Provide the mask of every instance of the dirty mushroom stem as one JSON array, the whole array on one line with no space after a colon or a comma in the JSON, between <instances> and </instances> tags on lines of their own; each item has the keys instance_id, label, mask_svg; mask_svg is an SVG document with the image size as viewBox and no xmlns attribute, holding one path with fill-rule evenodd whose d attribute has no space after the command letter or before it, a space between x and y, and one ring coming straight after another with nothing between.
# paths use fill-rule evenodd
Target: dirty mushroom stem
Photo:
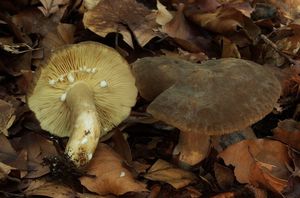
<instances>
[{"instance_id":1,"label":"dirty mushroom stem","mask_svg":"<svg viewBox=\"0 0 300 198\"><path fill-rule=\"evenodd\" d=\"M71 111L72 127L73 127L71 133L65 152L75 164L80 167L86 164L91 159L94 152L97 146L98 141L100 137L100 124L98 120L98 116L94 100L93 92L87 84L82 81L78 81L67 91L66 96L66 102Z\"/></svg>"},{"instance_id":2,"label":"dirty mushroom stem","mask_svg":"<svg viewBox=\"0 0 300 198\"><path fill-rule=\"evenodd\" d=\"M178 155L179 153L179 160L184 163L191 165L194 165L198 163L204 159L207 155L210 147L210 136L195 132L185 131L181 131L178 143L174 149L173 153L174 155Z\"/></svg>"}]
</instances>

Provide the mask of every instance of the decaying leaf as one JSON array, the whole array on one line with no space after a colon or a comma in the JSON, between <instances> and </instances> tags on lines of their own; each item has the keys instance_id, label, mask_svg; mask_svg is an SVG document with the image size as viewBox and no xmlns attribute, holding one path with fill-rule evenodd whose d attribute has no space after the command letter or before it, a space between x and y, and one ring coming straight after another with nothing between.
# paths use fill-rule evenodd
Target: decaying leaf
<instances>
[{"instance_id":1,"label":"decaying leaf","mask_svg":"<svg viewBox=\"0 0 300 198\"><path fill-rule=\"evenodd\" d=\"M52 50L53 50L61 46L74 43L74 38L75 26L71 24L59 23L56 28L52 31L48 32L43 39L41 43L41 47L44 49L43 59L45 59L50 56Z\"/></svg>"},{"instance_id":2,"label":"decaying leaf","mask_svg":"<svg viewBox=\"0 0 300 198\"><path fill-rule=\"evenodd\" d=\"M4 50L13 54L19 54L24 53L29 51L33 51L35 49L33 49L28 45L25 43L12 44L8 45L9 44L2 44L0 41L0 48L2 48Z\"/></svg>"},{"instance_id":3,"label":"decaying leaf","mask_svg":"<svg viewBox=\"0 0 300 198\"><path fill-rule=\"evenodd\" d=\"M173 165L163 160L159 159L152 166L144 176L146 178L150 180L156 181L160 181L168 183L177 189L181 188L189 184L196 179L195 175L192 173L182 169L174 167Z\"/></svg>"},{"instance_id":4,"label":"decaying leaf","mask_svg":"<svg viewBox=\"0 0 300 198\"><path fill-rule=\"evenodd\" d=\"M26 151L27 166L28 172L26 175L26 178L36 178L44 175L50 172L48 166L43 165L43 161L44 157L54 156L58 154L53 144L48 140L44 138L43 137L33 133L29 133L25 135L18 141L15 144L17 148Z\"/></svg>"},{"instance_id":5,"label":"decaying leaf","mask_svg":"<svg viewBox=\"0 0 300 198\"><path fill-rule=\"evenodd\" d=\"M80 177L81 184L91 191L97 193L101 195L113 194L117 195L121 195L128 192L136 192L147 191L144 184L134 180L132 175L123 165L123 161L119 155L113 151L110 147L105 144L99 144L93 158L89 164L87 168L87 174L96 176L95 178L87 177Z\"/></svg>"},{"instance_id":6,"label":"decaying leaf","mask_svg":"<svg viewBox=\"0 0 300 198\"><path fill-rule=\"evenodd\" d=\"M45 16L47 17L56 12L59 10L59 6L68 3L69 0L40 0L40 2L41 2L43 6L39 6L38 8L44 15Z\"/></svg>"},{"instance_id":7,"label":"decaying leaf","mask_svg":"<svg viewBox=\"0 0 300 198\"><path fill-rule=\"evenodd\" d=\"M102 0L94 9L87 11L84 15L83 22L85 26L92 31L100 36L105 37L108 33L115 32L122 34L125 42L133 48L133 39L136 39L139 45L143 46L147 44L153 37L158 36L156 30L158 26L155 21L156 14L150 10L140 3L138 3L134 0L116 0L112 1L108 0Z\"/></svg>"},{"instance_id":8,"label":"decaying leaf","mask_svg":"<svg viewBox=\"0 0 300 198\"><path fill-rule=\"evenodd\" d=\"M26 196L44 196L52 198L65 198L76 197L76 193L70 188L62 184L57 183L53 182L47 181L45 179L41 179L37 180L32 180L29 186L25 191Z\"/></svg>"},{"instance_id":9,"label":"decaying leaf","mask_svg":"<svg viewBox=\"0 0 300 198\"><path fill-rule=\"evenodd\" d=\"M93 9L101 0L83 0L83 3L84 7L88 9L89 10Z\"/></svg>"},{"instance_id":10,"label":"decaying leaf","mask_svg":"<svg viewBox=\"0 0 300 198\"><path fill-rule=\"evenodd\" d=\"M192 28L186 19L183 12L184 8L184 4L180 4L177 11L172 19L167 23L161 27L161 31L166 34L170 37L174 39L176 43L177 43L184 49L193 52L201 52L208 44L210 42L209 39L203 37L199 35L199 31L198 33L194 28Z\"/></svg>"},{"instance_id":11,"label":"decaying leaf","mask_svg":"<svg viewBox=\"0 0 300 198\"><path fill-rule=\"evenodd\" d=\"M256 186L262 186L270 190L281 193L287 184L287 180L290 174L286 166L286 165L292 163L288 155L288 151L286 146L280 142L272 140L262 139L257 140L245 140L238 143L230 146L225 150L219 154L219 157L223 158L226 164L230 164L236 167L235 168L234 172L237 179L240 183L247 183L252 184Z\"/></svg>"},{"instance_id":12,"label":"decaying leaf","mask_svg":"<svg viewBox=\"0 0 300 198\"><path fill-rule=\"evenodd\" d=\"M214 166L214 170L215 176L220 187L225 190L230 188L233 184L235 179L234 176L234 175L231 169L218 163L215 163Z\"/></svg>"},{"instance_id":13,"label":"decaying leaf","mask_svg":"<svg viewBox=\"0 0 300 198\"><path fill-rule=\"evenodd\" d=\"M209 30L225 35L229 35L235 32L237 32L243 30L247 37L253 41L257 40L259 33L260 35L260 30L252 21L252 20L247 17L241 12L234 8L230 7L219 7L215 12L211 13L200 13L196 12L188 14L188 18L190 19L195 23Z\"/></svg>"},{"instance_id":14,"label":"decaying leaf","mask_svg":"<svg viewBox=\"0 0 300 198\"><path fill-rule=\"evenodd\" d=\"M277 128L276 128L273 130L274 134L274 138L279 140L287 144L296 149L300 150L300 123L296 121L291 119L287 119L279 122Z\"/></svg>"},{"instance_id":15,"label":"decaying leaf","mask_svg":"<svg viewBox=\"0 0 300 198\"><path fill-rule=\"evenodd\" d=\"M0 99L0 133L2 133L7 136L8 136L8 132L7 130L13 123L16 117L14 114L14 110L15 111L12 105L9 103L5 101Z\"/></svg>"},{"instance_id":16,"label":"decaying leaf","mask_svg":"<svg viewBox=\"0 0 300 198\"><path fill-rule=\"evenodd\" d=\"M222 58L230 58L228 57L237 58L241 58L241 57L240 53L236 44L229 39L225 37L221 37L219 40L220 43L222 47Z\"/></svg>"},{"instance_id":17,"label":"decaying leaf","mask_svg":"<svg viewBox=\"0 0 300 198\"><path fill-rule=\"evenodd\" d=\"M163 4L161 4L159 0L157 0L157 5L156 3L157 9L156 23L160 24L158 25L163 25L167 24L171 19L172 21L173 16L166 8Z\"/></svg>"},{"instance_id":18,"label":"decaying leaf","mask_svg":"<svg viewBox=\"0 0 300 198\"><path fill-rule=\"evenodd\" d=\"M1 162L0 163L0 181L4 180L10 172L11 170L16 169L12 167L5 164Z\"/></svg>"}]
</instances>

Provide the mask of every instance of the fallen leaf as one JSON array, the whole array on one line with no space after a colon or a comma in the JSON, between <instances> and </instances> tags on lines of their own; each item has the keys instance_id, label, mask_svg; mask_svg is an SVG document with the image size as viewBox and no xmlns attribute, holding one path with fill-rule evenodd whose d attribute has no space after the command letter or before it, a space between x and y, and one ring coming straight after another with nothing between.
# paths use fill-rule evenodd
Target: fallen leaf
<instances>
[{"instance_id":1,"label":"fallen leaf","mask_svg":"<svg viewBox=\"0 0 300 198\"><path fill-rule=\"evenodd\" d=\"M212 12L216 10L221 4L220 5L220 1L216 0L195 0L191 1L188 1L184 2L186 6L185 13L195 12L196 11L202 13Z\"/></svg>"},{"instance_id":2,"label":"fallen leaf","mask_svg":"<svg viewBox=\"0 0 300 198\"><path fill-rule=\"evenodd\" d=\"M35 33L39 34L43 37L49 32L54 30L59 22L62 16L62 13L57 13L49 18L45 17L38 9L27 9L29 10L24 10L13 16L12 19L13 23L20 29L22 30L22 32L29 35L31 33Z\"/></svg>"},{"instance_id":3,"label":"fallen leaf","mask_svg":"<svg viewBox=\"0 0 300 198\"><path fill-rule=\"evenodd\" d=\"M163 160L159 159L152 166L147 172L144 176L146 178L150 180L156 181L160 181L165 182L171 185L175 188L178 189L186 186L192 182L196 179L196 176L192 173L182 169L174 167L173 165Z\"/></svg>"},{"instance_id":4,"label":"fallen leaf","mask_svg":"<svg viewBox=\"0 0 300 198\"><path fill-rule=\"evenodd\" d=\"M0 113L1 111L0 118L0 133L2 133L7 136L8 136L8 128L10 128L14 121L16 117L14 114L15 110L11 104L5 101L0 99Z\"/></svg>"},{"instance_id":5,"label":"fallen leaf","mask_svg":"<svg viewBox=\"0 0 300 198\"><path fill-rule=\"evenodd\" d=\"M177 51L172 52L174 51L160 50L167 56L171 56L176 58L180 58L191 62L198 63L202 63L200 62L204 61L208 60L208 56L202 52L198 52L194 53L186 51L180 48L178 48Z\"/></svg>"},{"instance_id":6,"label":"fallen leaf","mask_svg":"<svg viewBox=\"0 0 300 198\"><path fill-rule=\"evenodd\" d=\"M51 31L48 32L42 40L40 46L38 46L44 49L43 54L42 60L44 60L48 58L53 50L64 45L70 44L74 43L74 35L76 27L74 25L70 24L59 23L56 27L56 28ZM38 65L38 64L36 61L35 63Z\"/></svg>"},{"instance_id":7,"label":"fallen leaf","mask_svg":"<svg viewBox=\"0 0 300 198\"><path fill-rule=\"evenodd\" d=\"M83 0L83 3L84 7L88 9L89 10L93 9L98 3L102 1L103 0Z\"/></svg>"},{"instance_id":8,"label":"fallen leaf","mask_svg":"<svg viewBox=\"0 0 300 198\"><path fill-rule=\"evenodd\" d=\"M268 188L268 189L279 193L285 188L287 184L287 180L290 175L290 173L285 165L292 163L288 155L288 151L286 146L280 142L272 140L262 139L258 139L256 140L244 140L238 143L232 145L218 155L219 157L223 158L226 164L235 166L234 172L237 179L240 183L247 183Z\"/></svg>"},{"instance_id":9,"label":"fallen leaf","mask_svg":"<svg viewBox=\"0 0 300 198\"><path fill-rule=\"evenodd\" d=\"M300 150L300 123L294 120L290 119L287 119L279 122L277 127L273 130L274 136L273 136L274 138L283 142L287 144L296 149Z\"/></svg>"},{"instance_id":10,"label":"fallen leaf","mask_svg":"<svg viewBox=\"0 0 300 198\"><path fill-rule=\"evenodd\" d=\"M221 7L217 9L216 10L216 11L212 13L190 13L187 17L195 23L202 27L203 27L211 31L226 35L231 35L232 33L244 31L247 37L253 41L257 40L260 33L260 31L259 27L254 24L251 19L247 17L241 12L234 8L230 7Z\"/></svg>"},{"instance_id":11,"label":"fallen leaf","mask_svg":"<svg viewBox=\"0 0 300 198\"><path fill-rule=\"evenodd\" d=\"M6 179L7 176L11 171L12 170L16 169L12 167L5 164L1 162L0 163L0 181L4 181L2 180Z\"/></svg>"},{"instance_id":12,"label":"fallen leaf","mask_svg":"<svg viewBox=\"0 0 300 198\"><path fill-rule=\"evenodd\" d=\"M115 198L117 197L112 195L102 196L89 193L78 193L76 194L78 198Z\"/></svg>"},{"instance_id":13,"label":"fallen leaf","mask_svg":"<svg viewBox=\"0 0 300 198\"><path fill-rule=\"evenodd\" d=\"M222 53L221 57L224 58L241 58L241 56L238 48L236 44L229 39L225 37L221 37L219 40L219 42L222 48Z\"/></svg>"},{"instance_id":14,"label":"fallen leaf","mask_svg":"<svg viewBox=\"0 0 300 198\"><path fill-rule=\"evenodd\" d=\"M128 192L138 192L147 191L144 184L134 180L132 175L123 165L123 161L119 155L113 151L110 147L105 144L100 143L98 146L93 158L92 159L87 168L87 174L96 176L95 178L87 177L81 177L80 180L82 185L86 187L89 191L95 192L101 195L113 194L117 195L121 195Z\"/></svg>"},{"instance_id":15,"label":"fallen leaf","mask_svg":"<svg viewBox=\"0 0 300 198\"><path fill-rule=\"evenodd\" d=\"M232 170L229 168L218 163L214 163L214 171L216 179L220 187L225 190L230 188L233 184L235 180L235 178Z\"/></svg>"},{"instance_id":16,"label":"fallen leaf","mask_svg":"<svg viewBox=\"0 0 300 198\"><path fill-rule=\"evenodd\" d=\"M293 20L299 18L300 10L299 12L300 6L300 1L298 0L267 0L268 3L273 5L279 9L283 15L285 17L289 20Z\"/></svg>"},{"instance_id":17,"label":"fallen leaf","mask_svg":"<svg viewBox=\"0 0 300 198\"><path fill-rule=\"evenodd\" d=\"M184 4L179 4L177 12L176 12L174 17L167 23L161 27L161 31L166 34L170 37L174 39L174 41L184 49L189 51L192 52L201 52L206 51L203 49L206 49L210 42L210 40L200 35L199 31L198 31L189 24L185 17L183 12L184 8Z\"/></svg>"},{"instance_id":18,"label":"fallen leaf","mask_svg":"<svg viewBox=\"0 0 300 198\"><path fill-rule=\"evenodd\" d=\"M140 3L138 3L134 0L116 0L112 1L108 0L102 0L94 9L87 11L84 15L83 22L85 26L92 31L100 36L105 37L108 33L115 32L122 34L125 42L133 48L133 39L136 39L139 44L143 47L145 45L153 38L160 35L156 31L159 25L155 23L156 14L150 10ZM132 33L135 38L132 38L131 33Z\"/></svg>"},{"instance_id":19,"label":"fallen leaf","mask_svg":"<svg viewBox=\"0 0 300 198\"><path fill-rule=\"evenodd\" d=\"M44 165L42 160L46 157L58 155L55 147L52 142L48 140L41 136L34 133L29 133L25 135L18 141L14 143L18 149L22 149L26 151L27 157L27 164L28 174L26 174L26 178L35 178L40 177L50 172L49 167Z\"/></svg>"},{"instance_id":20,"label":"fallen leaf","mask_svg":"<svg viewBox=\"0 0 300 198\"><path fill-rule=\"evenodd\" d=\"M155 1L157 2L156 7L157 5L157 10L156 23L160 24L158 25L163 25L167 24L171 19L172 21L173 16L166 8L163 4L161 4L159 0Z\"/></svg>"},{"instance_id":21,"label":"fallen leaf","mask_svg":"<svg viewBox=\"0 0 300 198\"><path fill-rule=\"evenodd\" d=\"M52 198L65 198L76 197L76 193L70 188L62 184L57 183L53 182L47 181L45 179L41 179L37 180L32 180L29 186L25 191L26 196L44 196Z\"/></svg>"},{"instance_id":22,"label":"fallen leaf","mask_svg":"<svg viewBox=\"0 0 300 198\"><path fill-rule=\"evenodd\" d=\"M221 193L217 195L210 197L213 198L235 198L236 197L236 193L232 192L223 192L225 193Z\"/></svg>"},{"instance_id":23,"label":"fallen leaf","mask_svg":"<svg viewBox=\"0 0 300 198\"><path fill-rule=\"evenodd\" d=\"M39 6L38 8L44 15L45 16L47 17L54 13L55 13L59 10L59 6L62 5L63 5L67 4L69 0L40 0L40 2L41 2L43 6Z\"/></svg>"}]
</instances>

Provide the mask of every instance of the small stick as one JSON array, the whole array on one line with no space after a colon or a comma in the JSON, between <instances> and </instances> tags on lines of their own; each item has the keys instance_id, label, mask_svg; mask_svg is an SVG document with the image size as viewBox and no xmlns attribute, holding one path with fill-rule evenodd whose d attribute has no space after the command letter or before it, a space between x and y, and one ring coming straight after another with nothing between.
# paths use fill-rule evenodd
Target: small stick
<instances>
[{"instance_id":1,"label":"small stick","mask_svg":"<svg viewBox=\"0 0 300 198\"><path fill-rule=\"evenodd\" d=\"M268 37L263 34L261 34L260 37L265 43L269 45L278 53L285 58L293 65L297 65L297 62L284 53L280 50L278 48L274 42L273 42L269 39L268 38Z\"/></svg>"}]
</instances>

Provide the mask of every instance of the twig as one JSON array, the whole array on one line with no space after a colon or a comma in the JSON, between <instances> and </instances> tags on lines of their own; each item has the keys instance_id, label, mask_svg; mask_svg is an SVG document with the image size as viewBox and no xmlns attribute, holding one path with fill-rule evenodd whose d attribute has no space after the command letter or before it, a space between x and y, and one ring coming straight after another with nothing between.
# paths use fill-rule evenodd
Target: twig
<instances>
[{"instance_id":1,"label":"twig","mask_svg":"<svg viewBox=\"0 0 300 198\"><path fill-rule=\"evenodd\" d=\"M263 34L261 34L260 37L264 42L272 47L275 51L288 60L291 64L296 65L297 65L297 62L294 60L289 56L284 53L280 50L278 48L276 44L269 39L268 38L268 37Z\"/></svg>"}]
</instances>

